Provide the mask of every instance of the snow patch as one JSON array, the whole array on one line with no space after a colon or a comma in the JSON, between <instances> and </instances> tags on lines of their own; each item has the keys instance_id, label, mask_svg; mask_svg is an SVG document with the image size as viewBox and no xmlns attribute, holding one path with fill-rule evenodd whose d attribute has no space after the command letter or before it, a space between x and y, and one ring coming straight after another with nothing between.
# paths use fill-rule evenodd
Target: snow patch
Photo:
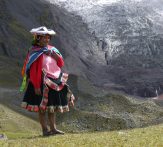
<instances>
[{"instance_id":1,"label":"snow patch","mask_svg":"<svg viewBox=\"0 0 163 147\"><path fill-rule=\"evenodd\" d=\"M57 4L56 5L66 8L69 11L80 11L82 9L87 9L91 8L96 5L102 6L100 5L106 5L114 3L121 1L122 0L45 0L48 1L53 4Z\"/></svg>"}]
</instances>

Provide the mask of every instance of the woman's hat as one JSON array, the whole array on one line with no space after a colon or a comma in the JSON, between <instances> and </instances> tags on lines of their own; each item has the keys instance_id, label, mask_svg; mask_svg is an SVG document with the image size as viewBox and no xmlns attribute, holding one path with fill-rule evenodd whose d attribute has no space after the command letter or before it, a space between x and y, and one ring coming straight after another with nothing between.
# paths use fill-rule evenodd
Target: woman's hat
<instances>
[{"instance_id":1,"label":"woman's hat","mask_svg":"<svg viewBox=\"0 0 163 147\"><path fill-rule=\"evenodd\" d=\"M34 28L30 31L33 35L45 35L46 34L51 35L55 35L56 33L56 32L50 29L48 29L44 26L40 26L42 27Z\"/></svg>"}]
</instances>

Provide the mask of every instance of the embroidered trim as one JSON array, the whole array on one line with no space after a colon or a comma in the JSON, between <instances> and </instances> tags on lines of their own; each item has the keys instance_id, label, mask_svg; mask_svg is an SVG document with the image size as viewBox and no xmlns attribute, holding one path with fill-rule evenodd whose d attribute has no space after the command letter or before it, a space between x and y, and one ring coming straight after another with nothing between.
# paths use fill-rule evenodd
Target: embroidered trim
<instances>
[{"instance_id":1,"label":"embroidered trim","mask_svg":"<svg viewBox=\"0 0 163 147\"><path fill-rule=\"evenodd\" d=\"M43 95L42 100L40 104L40 109L42 110L46 110L46 107L48 102L48 98L49 88L45 85L43 89Z\"/></svg>"},{"instance_id":2,"label":"embroidered trim","mask_svg":"<svg viewBox=\"0 0 163 147\"><path fill-rule=\"evenodd\" d=\"M47 77L45 75L44 79L44 83L50 87L51 88L57 91L59 91L63 89L64 85L63 84L59 85L58 85Z\"/></svg>"},{"instance_id":3,"label":"embroidered trim","mask_svg":"<svg viewBox=\"0 0 163 147\"><path fill-rule=\"evenodd\" d=\"M21 107L26 109L27 105L27 102L22 102L21 105Z\"/></svg>"},{"instance_id":4,"label":"embroidered trim","mask_svg":"<svg viewBox=\"0 0 163 147\"><path fill-rule=\"evenodd\" d=\"M25 102L22 102L21 105L21 107L27 109L28 111L37 112L39 111L39 107L36 105L29 105Z\"/></svg>"},{"instance_id":5,"label":"embroidered trim","mask_svg":"<svg viewBox=\"0 0 163 147\"><path fill-rule=\"evenodd\" d=\"M47 111L51 113L57 112L61 112L61 113L69 111L69 106L67 105L63 106L49 106L47 107Z\"/></svg>"},{"instance_id":6,"label":"embroidered trim","mask_svg":"<svg viewBox=\"0 0 163 147\"><path fill-rule=\"evenodd\" d=\"M53 79L57 81L56 82L51 80L48 75L45 71L46 70L43 70L44 76L44 84L57 91L58 91L62 90L68 79L68 74L66 73L60 73L60 75L58 79Z\"/></svg>"},{"instance_id":7,"label":"embroidered trim","mask_svg":"<svg viewBox=\"0 0 163 147\"><path fill-rule=\"evenodd\" d=\"M44 109L41 109L43 108L36 105L29 105L25 102L22 102L21 106L29 111L34 112L38 112L40 110L42 112L46 112L47 111L51 113L59 112L63 113L64 112L68 112L69 110L69 106L68 105L62 106L48 106Z\"/></svg>"}]
</instances>

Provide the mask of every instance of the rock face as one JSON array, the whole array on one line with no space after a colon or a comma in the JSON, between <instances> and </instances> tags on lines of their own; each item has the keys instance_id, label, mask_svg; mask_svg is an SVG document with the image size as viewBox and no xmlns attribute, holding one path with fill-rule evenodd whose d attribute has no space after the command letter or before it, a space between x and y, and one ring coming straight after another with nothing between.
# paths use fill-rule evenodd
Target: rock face
<instances>
[{"instance_id":1,"label":"rock face","mask_svg":"<svg viewBox=\"0 0 163 147\"><path fill-rule=\"evenodd\" d=\"M0 51L1 55L3 55L11 57L19 57L19 59L23 60L24 56L25 55L27 51L25 51L29 48L31 40L31 36L29 33L29 31L32 27L40 25L41 22L42 23L43 18L47 15L48 11L47 12L48 7L40 2L34 1L24 1L24 3L21 2L17 0L11 1L13 2L9 1L2 0L0 3L1 12L0 19L1 26L0 27L0 41ZM49 19L46 17L45 21ZM21 58L22 56L23 54L23 58ZM46 25L46 23L43 24Z\"/></svg>"},{"instance_id":2,"label":"rock face","mask_svg":"<svg viewBox=\"0 0 163 147\"><path fill-rule=\"evenodd\" d=\"M162 63L163 65L162 56L163 40L162 36L163 30L162 24L163 18L163 10L161 6L163 2L159 0L155 1L155 0L149 2L146 0L135 0L111 1L109 2L100 0L98 1L93 0L85 1L74 1L70 0L66 1L56 0L49 0L53 3L57 4L61 7L63 7L70 12L75 13L81 16L84 22L88 25L88 29L94 39L95 46L90 46L94 49L88 49L91 51L84 54L86 56L90 59L94 58L93 62L89 61L87 62L90 66L87 74L89 78L94 84L99 86L103 86L107 89L116 89L124 91L131 94L146 97L155 96L157 91L162 92L163 85L162 84L163 80L162 75ZM80 42L78 42L78 47L83 48L84 44L80 47ZM89 74L90 71L94 72L94 75ZM110 84L113 82L115 84Z\"/></svg>"},{"instance_id":3,"label":"rock face","mask_svg":"<svg viewBox=\"0 0 163 147\"><path fill-rule=\"evenodd\" d=\"M37 26L44 25L53 29L57 32L57 36L51 41L55 46L60 49L64 56L66 65L65 70L76 76L81 76L88 80L93 84L97 86L102 87L108 90L114 90L123 91L129 94L145 97L155 96L157 91L161 93L163 88L162 68L163 64L162 52L163 44L162 34L163 30L162 24L163 18L163 10L161 6L161 0L152 0L149 2L146 0L113 0L108 2L103 0L85 0L79 1L65 0L48 0L44 1L28 0L23 3L18 0L1 0L0 4L1 10L0 21L2 25L0 27L0 53L3 55L13 57L22 57L21 60L24 58L25 52L30 45L30 35L28 31L32 28ZM6 37L8 42L6 45Z\"/></svg>"}]
</instances>

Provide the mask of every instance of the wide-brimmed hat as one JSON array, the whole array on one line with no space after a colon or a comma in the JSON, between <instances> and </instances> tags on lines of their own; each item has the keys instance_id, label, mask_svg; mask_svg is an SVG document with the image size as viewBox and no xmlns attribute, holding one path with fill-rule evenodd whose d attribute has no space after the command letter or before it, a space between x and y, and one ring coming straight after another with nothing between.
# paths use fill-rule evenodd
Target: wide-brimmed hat
<instances>
[{"instance_id":1,"label":"wide-brimmed hat","mask_svg":"<svg viewBox=\"0 0 163 147\"><path fill-rule=\"evenodd\" d=\"M45 34L51 35L51 36L56 34L56 32L50 29L48 29L44 26L40 26L42 27L34 28L29 32L32 33L34 35L47 35Z\"/></svg>"}]
</instances>

